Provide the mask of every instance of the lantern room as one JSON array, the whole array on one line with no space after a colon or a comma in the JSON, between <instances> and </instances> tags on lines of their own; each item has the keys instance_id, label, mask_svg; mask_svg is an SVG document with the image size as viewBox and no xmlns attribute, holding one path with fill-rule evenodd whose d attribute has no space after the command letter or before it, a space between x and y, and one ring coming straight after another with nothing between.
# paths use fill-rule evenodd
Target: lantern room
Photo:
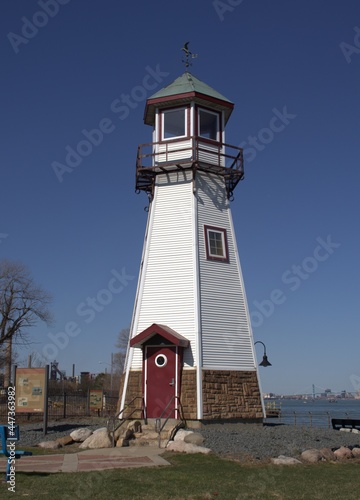
<instances>
[{"instance_id":1,"label":"lantern room","mask_svg":"<svg viewBox=\"0 0 360 500\"><path fill-rule=\"evenodd\" d=\"M243 176L243 158L241 149L225 144L225 126L230 116L234 106L232 102L188 72L186 72L172 83L149 98L146 105L144 117L144 123L153 126L153 142L139 146L137 160L137 178L136 189L153 192L153 181L156 174L162 171L171 171L177 169L196 168L225 176L228 195L230 198L236 185Z\"/></svg>"}]
</instances>

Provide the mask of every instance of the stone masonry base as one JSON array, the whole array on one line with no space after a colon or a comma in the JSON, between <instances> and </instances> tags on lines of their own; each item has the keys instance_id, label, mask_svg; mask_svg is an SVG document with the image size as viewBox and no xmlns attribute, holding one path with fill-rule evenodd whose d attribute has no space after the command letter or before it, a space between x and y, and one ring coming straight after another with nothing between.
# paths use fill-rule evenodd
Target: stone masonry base
<instances>
[{"instance_id":1,"label":"stone masonry base","mask_svg":"<svg viewBox=\"0 0 360 500\"><path fill-rule=\"evenodd\" d=\"M260 390L256 371L231 371L203 370L202 375L203 405L203 421L233 420L258 421L263 418ZM185 418L189 420L197 420L196 369L192 370L182 370L180 385L180 398ZM130 371L125 402L129 402L136 397L142 397L142 371ZM142 403L139 398L132 406L140 408ZM122 380L119 397L121 398L123 387L123 380ZM123 412L125 417L131 410ZM140 414L133 417L139 418Z\"/></svg>"},{"instance_id":2,"label":"stone masonry base","mask_svg":"<svg viewBox=\"0 0 360 500\"><path fill-rule=\"evenodd\" d=\"M202 389L203 387L203 420L210 420L234 419L238 420L258 420L263 418L260 390L256 371L225 371L203 370Z\"/></svg>"}]
</instances>

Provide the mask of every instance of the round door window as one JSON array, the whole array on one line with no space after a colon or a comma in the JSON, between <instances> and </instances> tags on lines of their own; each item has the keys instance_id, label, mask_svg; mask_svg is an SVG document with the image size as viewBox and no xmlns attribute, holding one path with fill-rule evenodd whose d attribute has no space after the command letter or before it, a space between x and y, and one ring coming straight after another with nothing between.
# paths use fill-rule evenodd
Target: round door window
<instances>
[{"instance_id":1,"label":"round door window","mask_svg":"<svg viewBox=\"0 0 360 500\"><path fill-rule=\"evenodd\" d=\"M161 367L162 367L166 366L168 359L167 361L167 357L163 354L160 354L156 356L155 361L156 366Z\"/></svg>"}]
</instances>

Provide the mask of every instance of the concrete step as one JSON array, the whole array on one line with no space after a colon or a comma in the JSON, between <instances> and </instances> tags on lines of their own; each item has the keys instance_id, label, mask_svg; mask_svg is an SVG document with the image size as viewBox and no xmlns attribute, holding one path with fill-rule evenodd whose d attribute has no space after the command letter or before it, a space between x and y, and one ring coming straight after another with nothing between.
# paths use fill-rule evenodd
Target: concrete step
<instances>
[{"instance_id":1,"label":"concrete step","mask_svg":"<svg viewBox=\"0 0 360 500\"><path fill-rule=\"evenodd\" d=\"M155 429L156 419L152 419L145 424L145 422L138 419L135 420L124 422L124 424L115 431L115 437L117 442L116 446L158 446L159 442L159 434ZM171 436L174 429L180 422L175 419L169 419L160 434L160 439L161 447L165 447ZM139 432L132 432L136 429Z\"/></svg>"},{"instance_id":2,"label":"concrete step","mask_svg":"<svg viewBox=\"0 0 360 500\"><path fill-rule=\"evenodd\" d=\"M134 447L159 447L159 443L158 439L149 440L145 439L137 439L133 440L129 440L129 446ZM165 448L168 442L167 438L164 440L160 440L160 448Z\"/></svg>"}]
</instances>

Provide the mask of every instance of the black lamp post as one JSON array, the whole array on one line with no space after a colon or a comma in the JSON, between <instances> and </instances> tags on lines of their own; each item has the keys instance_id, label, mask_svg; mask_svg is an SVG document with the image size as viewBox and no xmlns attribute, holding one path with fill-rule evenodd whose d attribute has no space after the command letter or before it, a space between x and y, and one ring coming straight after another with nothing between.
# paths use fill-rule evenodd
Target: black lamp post
<instances>
[{"instance_id":1,"label":"black lamp post","mask_svg":"<svg viewBox=\"0 0 360 500\"><path fill-rule=\"evenodd\" d=\"M257 341L253 344L255 345L259 343L263 345L264 349L264 351L263 358L261 363L259 363L259 366L267 367L272 365L268 360L266 353L266 347L264 343L260 341Z\"/></svg>"}]
</instances>

